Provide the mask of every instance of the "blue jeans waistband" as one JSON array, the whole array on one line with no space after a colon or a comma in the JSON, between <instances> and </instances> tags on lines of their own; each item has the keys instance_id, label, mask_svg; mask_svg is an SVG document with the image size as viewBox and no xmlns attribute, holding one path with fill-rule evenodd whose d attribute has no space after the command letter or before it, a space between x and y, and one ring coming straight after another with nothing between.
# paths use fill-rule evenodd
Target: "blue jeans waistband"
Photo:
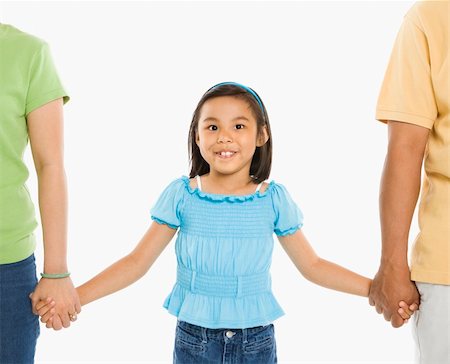
<instances>
[{"instance_id":1,"label":"blue jeans waistband","mask_svg":"<svg viewBox=\"0 0 450 364\"><path fill-rule=\"evenodd\" d=\"M248 328L241 329L231 328L222 328L216 329L206 328L189 323L185 321L180 321L180 319L177 323L178 326L191 333L195 335L202 335L202 333L206 333L208 337L218 337L222 336L224 331L231 330L242 333L245 332L249 335L256 334L260 332L269 326L273 326L273 324L263 326L259 326Z\"/></svg>"},{"instance_id":2,"label":"blue jeans waistband","mask_svg":"<svg viewBox=\"0 0 450 364\"><path fill-rule=\"evenodd\" d=\"M34 254L31 254L30 256L22 260L16 262L10 263L0 264L0 269L7 269L16 268L35 262L35 258Z\"/></svg>"}]
</instances>

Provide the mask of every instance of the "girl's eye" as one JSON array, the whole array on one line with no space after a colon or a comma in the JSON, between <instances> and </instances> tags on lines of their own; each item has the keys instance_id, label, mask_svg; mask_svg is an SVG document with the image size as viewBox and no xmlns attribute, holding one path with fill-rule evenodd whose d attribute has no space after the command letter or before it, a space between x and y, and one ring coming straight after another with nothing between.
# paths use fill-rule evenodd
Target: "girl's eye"
<instances>
[{"instance_id":1,"label":"girl's eye","mask_svg":"<svg viewBox=\"0 0 450 364\"><path fill-rule=\"evenodd\" d=\"M239 130L239 129L243 129L244 127L244 125L242 124L238 124L234 127Z\"/></svg>"},{"instance_id":2,"label":"girl's eye","mask_svg":"<svg viewBox=\"0 0 450 364\"><path fill-rule=\"evenodd\" d=\"M210 125L208 128L208 130L213 131L217 130L217 126L215 125Z\"/></svg>"}]
</instances>

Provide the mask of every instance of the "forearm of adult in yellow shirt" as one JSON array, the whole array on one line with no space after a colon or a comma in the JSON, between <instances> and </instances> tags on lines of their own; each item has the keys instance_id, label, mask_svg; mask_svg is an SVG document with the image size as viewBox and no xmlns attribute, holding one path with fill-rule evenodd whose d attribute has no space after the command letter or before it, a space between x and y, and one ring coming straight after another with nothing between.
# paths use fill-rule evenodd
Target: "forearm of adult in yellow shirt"
<instances>
[{"instance_id":1,"label":"forearm of adult in yellow shirt","mask_svg":"<svg viewBox=\"0 0 450 364\"><path fill-rule=\"evenodd\" d=\"M408 237L412 218L419 194L420 189L422 164L429 133L429 129L415 125L396 121L388 121L388 149L381 180L379 203L382 238L382 255L379 269L373 281L369 296L370 305L375 305L378 313L382 313L387 321L391 321L392 326L399 327L403 325L403 320L397 313L399 301L403 300L410 304L419 302L420 298L414 283L410 279L410 274L407 255L408 251Z\"/></svg>"}]
</instances>

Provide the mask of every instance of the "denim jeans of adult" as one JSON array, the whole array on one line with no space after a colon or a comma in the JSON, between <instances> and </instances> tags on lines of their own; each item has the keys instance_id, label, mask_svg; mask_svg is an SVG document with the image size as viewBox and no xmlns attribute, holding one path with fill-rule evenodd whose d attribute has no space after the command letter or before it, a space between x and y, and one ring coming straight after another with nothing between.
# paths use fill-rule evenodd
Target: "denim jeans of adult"
<instances>
[{"instance_id":1,"label":"denim jeans of adult","mask_svg":"<svg viewBox=\"0 0 450 364\"><path fill-rule=\"evenodd\" d=\"M277 363L276 350L276 344L274 334L274 328L272 324L268 325L245 329L209 329L187 323L183 321L178 321L176 331L175 346L173 356L173 364L235 364L239 363L246 364L268 364Z\"/></svg>"},{"instance_id":2,"label":"denim jeans of adult","mask_svg":"<svg viewBox=\"0 0 450 364\"><path fill-rule=\"evenodd\" d=\"M0 265L0 364L24 364L33 363L37 339L39 335L39 324L38 317L32 313L31 302L28 295L34 290L37 283L35 259L33 254L28 258L16 263Z\"/></svg>"}]
</instances>

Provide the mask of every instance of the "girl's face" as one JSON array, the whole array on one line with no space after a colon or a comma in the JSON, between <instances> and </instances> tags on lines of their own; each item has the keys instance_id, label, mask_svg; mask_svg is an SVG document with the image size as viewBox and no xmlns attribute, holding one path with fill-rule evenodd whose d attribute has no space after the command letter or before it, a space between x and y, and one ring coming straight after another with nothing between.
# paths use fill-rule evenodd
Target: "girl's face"
<instances>
[{"instance_id":1,"label":"girl's face","mask_svg":"<svg viewBox=\"0 0 450 364\"><path fill-rule=\"evenodd\" d=\"M210 166L210 173L216 173L226 175L236 174L249 176L251 163L254 154L257 147L264 145L268 138L265 128L261 136L257 134L257 122L247 102L238 98L231 96L223 96L213 98L205 102L201 109L196 136L196 142L200 150L201 155Z\"/></svg>"}]
</instances>

